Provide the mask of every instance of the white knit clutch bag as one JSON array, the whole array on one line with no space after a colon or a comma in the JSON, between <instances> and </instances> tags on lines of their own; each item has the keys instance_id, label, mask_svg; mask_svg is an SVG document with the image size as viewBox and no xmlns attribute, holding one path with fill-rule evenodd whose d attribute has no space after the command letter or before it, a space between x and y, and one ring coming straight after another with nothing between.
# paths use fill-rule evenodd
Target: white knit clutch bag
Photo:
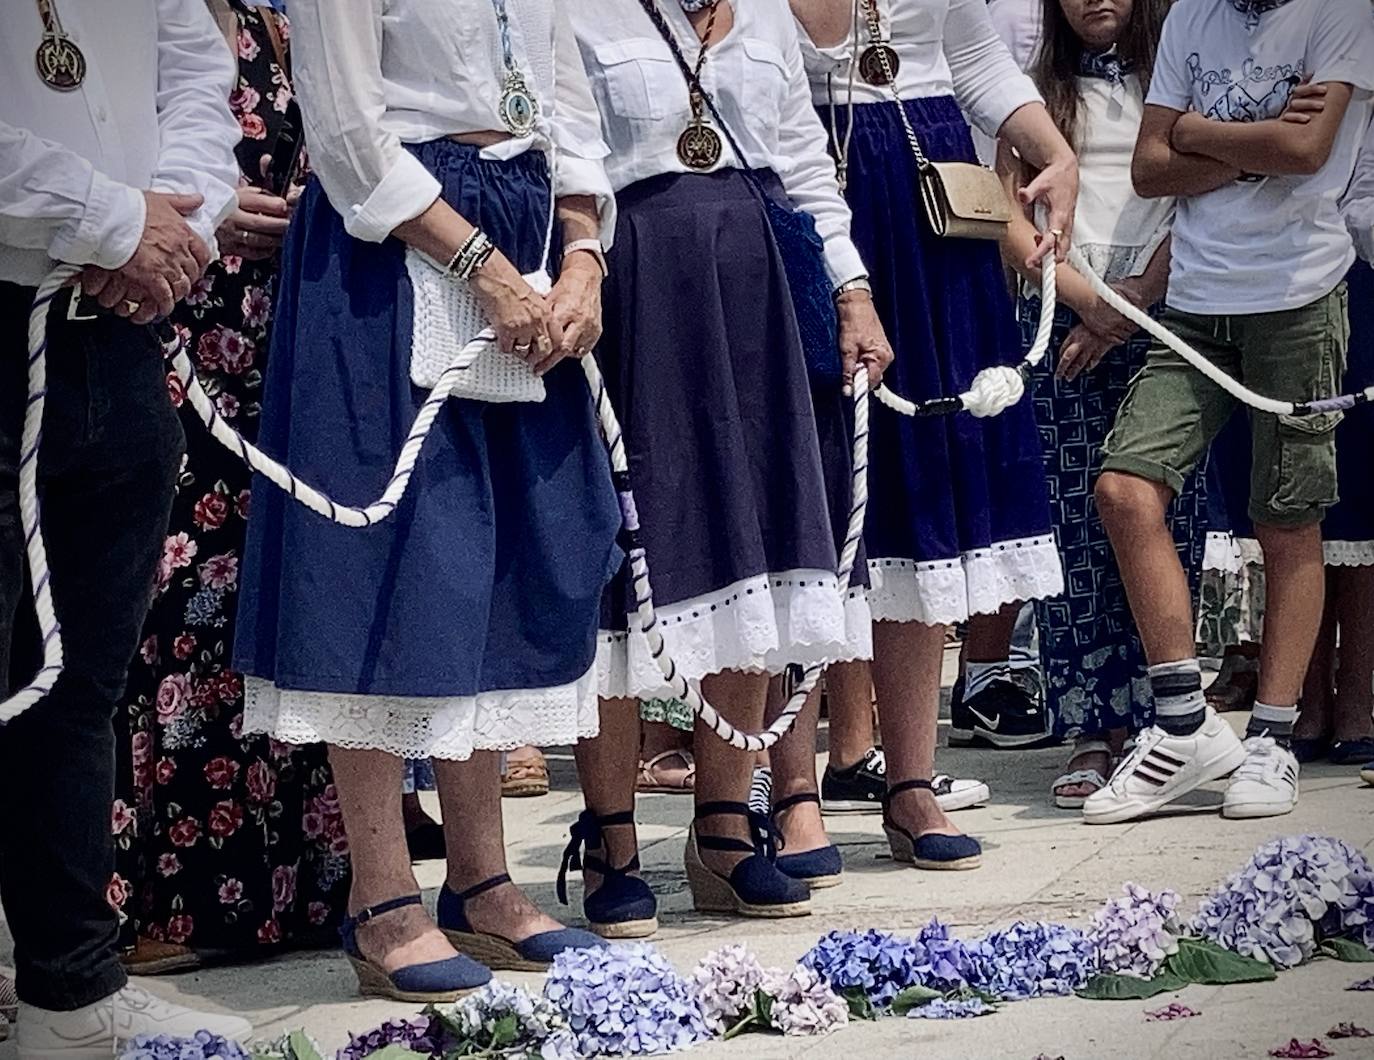
<instances>
[{"instance_id":1,"label":"white knit clutch bag","mask_svg":"<svg viewBox=\"0 0 1374 1060\"><path fill-rule=\"evenodd\" d=\"M497 347L493 330L489 327L468 284L436 267L428 257L410 247L405 258L412 286L414 307L410 372L413 383L422 388L433 389L443 372L459 361L471 361L451 393L454 397L491 402L540 402L546 398L545 385L526 361ZM540 295L552 289L549 275L542 270L525 278Z\"/></svg>"}]
</instances>

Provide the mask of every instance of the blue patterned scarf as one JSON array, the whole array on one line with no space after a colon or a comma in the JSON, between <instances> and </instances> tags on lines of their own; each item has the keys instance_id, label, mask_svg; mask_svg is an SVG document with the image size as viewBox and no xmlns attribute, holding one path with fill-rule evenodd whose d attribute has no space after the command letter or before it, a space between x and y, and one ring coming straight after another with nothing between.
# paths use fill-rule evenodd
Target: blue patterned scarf
<instances>
[{"instance_id":1,"label":"blue patterned scarf","mask_svg":"<svg viewBox=\"0 0 1374 1060\"><path fill-rule=\"evenodd\" d=\"M1231 5L1246 18L1246 28L1253 31L1259 24L1262 15L1286 4L1290 0L1230 0Z\"/></svg>"},{"instance_id":2,"label":"blue patterned scarf","mask_svg":"<svg viewBox=\"0 0 1374 1060\"><path fill-rule=\"evenodd\" d=\"M1122 61L1114 47L1102 52L1092 52L1085 49L1079 54L1078 71L1079 76L1103 79L1114 85L1121 85L1125 77L1133 71L1134 64L1129 61Z\"/></svg>"}]
</instances>

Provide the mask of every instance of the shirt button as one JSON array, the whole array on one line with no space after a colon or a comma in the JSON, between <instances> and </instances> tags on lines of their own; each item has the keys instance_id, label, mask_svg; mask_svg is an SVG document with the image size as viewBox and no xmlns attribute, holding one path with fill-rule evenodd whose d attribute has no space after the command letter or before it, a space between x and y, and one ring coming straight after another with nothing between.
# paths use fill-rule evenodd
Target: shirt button
<instances>
[{"instance_id":1,"label":"shirt button","mask_svg":"<svg viewBox=\"0 0 1374 1060\"><path fill-rule=\"evenodd\" d=\"M96 109L95 114L97 121L104 123L108 121L108 112L106 108L101 106Z\"/></svg>"}]
</instances>

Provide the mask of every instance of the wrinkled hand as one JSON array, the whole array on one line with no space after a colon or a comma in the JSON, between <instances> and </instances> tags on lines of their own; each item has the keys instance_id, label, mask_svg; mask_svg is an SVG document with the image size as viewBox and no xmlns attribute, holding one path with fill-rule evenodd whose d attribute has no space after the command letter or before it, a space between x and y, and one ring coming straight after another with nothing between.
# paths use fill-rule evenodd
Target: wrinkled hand
<instances>
[{"instance_id":1,"label":"wrinkled hand","mask_svg":"<svg viewBox=\"0 0 1374 1060\"><path fill-rule=\"evenodd\" d=\"M499 348L534 365L546 361L563 342L562 329L553 318L549 300L535 291L504 255L497 251L468 281L483 313L495 332Z\"/></svg>"},{"instance_id":2,"label":"wrinkled hand","mask_svg":"<svg viewBox=\"0 0 1374 1060\"><path fill-rule=\"evenodd\" d=\"M265 260L274 256L279 250L288 227L292 206L287 200L251 186L243 186L238 191L238 207L222 224L217 233L222 253L241 257L250 260Z\"/></svg>"},{"instance_id":3,"label":"wrinkled hand","mask_svg":"<svg viewBox=\"0 0 1374 1060\"><path fill-rule=\"evenodd\" d=\"M575 253L565 260L558 280L549 297L552 320L562 333L562 342L550 355L534 364L536 374L542 375L565 357L580 358L588 353L600 338L602 326L602 312L601 295L602 275L593 258L584 253Z\"/></svg>"},{"instance_id":4,"label":"wrinkled hand","mask_svg":"<svg viewBox=\"0 0 1374 1060\"><path fill-rule=\"evenodd\" d=\"M894 359L894 354L878 316L871 296L864 290L845 292L837 302L839 349L841 355L846 394L851 390L850 381L861 364L867 368L870 388L878 386L884 372Z\"/></svg>"},{"instance_id":5,"label":"wrinkled hand","mask_svg":"<svg viewBox=\"0 0 1374 1060\"><path fill-rule=\"evenodd\" d=\"M1070 332L1061 348L1059 361L1055 373L1057 379L1071 381L1083 372L1092 370L1116 343L1094 332L1082 324L1077 324Z\"/></svg>"},{"instance_id":6,"label":"wrinkled hand","mask_svg":"<svg viewBox=\"0 0 1374 1060\"><path fill-rule=\"evenodd\" d=\"M1294 88L1287 105L1280 117L1281 121L1299 124L1307 124L1326 109L1327 84L1312 84L1309 75L1301 83Z\"/></svg>"},{"instance_id":7,"label":"wrinkled hand","mask_svg":"<svg viewBox=\"0 0 1374 1060\"><path fill-rule=\"evenodd\" d=\"M1058 262L1065 261L1070 247L1079 188L1079 176L1076 158L1070 156L1047 165L1032 181L1017 193L1021 204L1028 208L1042 201L1046 208L1047 230L1037 234L1036 249L1027 260L1027 267L1034 268L1053 250Z\"/></svg>"},{"instance_id":8,"label":"wrinkled hand","mask_svg":"<svg viewBox=\"0 0 1374 1060\"><path fill-rule=\"evenodd\" d=\"M1100 298L1095 298L1091 307L1079 314L1082 326L1113 345L1120 344L1135 334L1137 327Z\"/></svg>"},{"instance_id":9,"label":"wrinkled hand","mask_svg":"<svg viewBox=\"0 0 1374 1060\"><path fill-rule=\"evenodd\" d=\"M178 195L147 191L144 195L147 209L144 229L134 255L121 267L112 271L91 266L82 271L82 286L86 295L93 298L103 307L140 325L168 315L179 301L186 297L211 261L210 250L185 220L201 207L203 200L199 195Z\"/></svg>"}]
</instances>

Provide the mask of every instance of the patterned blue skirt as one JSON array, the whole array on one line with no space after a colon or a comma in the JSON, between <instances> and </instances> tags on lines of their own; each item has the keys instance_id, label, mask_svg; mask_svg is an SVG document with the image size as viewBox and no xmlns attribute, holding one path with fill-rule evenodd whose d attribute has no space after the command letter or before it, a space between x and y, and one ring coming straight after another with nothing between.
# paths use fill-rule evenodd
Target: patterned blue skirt
<instances>
[{"instance_id":1,"label":"patterned blue skirt","mask_svg":"<svg viewBox=\"0 0 1374 1060\"><path fill-rule=\"evenodd\" d=\"M1052 536L1042 459L1029 400L996 417L978 420L966 413L936 418L907 418L875 404L872 411L870 491L866 540L872 586L869 599L875 619L943 624L998 610L1004 604L1054 595L1062 590L1062 575ZM995 242L937 238L930 229L917 198L916 170L894 102L856 105L846 196L853 211L853 238L872 272L875 302L897 356L886 381L897 393L917 401L965 391L981 368L1018 362L1021 354L1014 310ZM969 128L952 97L907 100L905 107L928 156L937 161L975 159ZM844 137L848 111L836 107L833 118Z\"/></svg>"},{"instance_id":2,"label":"patterned blue skirt","mask_svg":"<svg viewBox=\"0 0 1374 1060\"><path fill-rule=\"evenodd\" d=\"M1069 382L1053 377L1059 351L1078 318L1070 309L1059 307L1048 353L1034 375L1034 406L1047 473L1055 535L1063 564L1066 588L1063 596L1035 603L1048 707L1059 737L1097 739L1116 727L1139 731L1154 719L1144 654L1109 540L1097 511L1092 493L1100 470L1101 448L1136 372L1143 366L1151 342L1144 332L1108 353L1099 366ZM1206 468L1201 466L1172 504L1170 518L1176 545L1193 591L1197 594L1206 535ZM1023 344L1028 350L1039 323L1040 299L1022 299L1020 309Z\"/></svg>"},{"instance_id":3,"label":"patterned blue skirt","mask_svg":"<svg viewBox=\"0 0 1374 1060\"><path fill-rule=\"evenodd\" d=\"M543 403L449 401L423 451L404 501L391 519L366 530L347 529L320 518L262 480L254 484L234 664L249 675L247 727L285 740L381 749L411 757L464 758L474 750L566 742L596 731L595 656L599 601L619 561L619 512L585 380L577 363L565 362L548 375ZM412 301L401 242L365 243L350 237L317 181L310 182L293 222L285 249L260 438L262 448L341 502L365 503L380 495L424 395L409 381ZM549 204L548 167L534 152L508 161L482 160L475 148L438 140L412 149L441 182L445 200L485 231L523 273L541 262Z\"/></svg>"}]
</instances>

